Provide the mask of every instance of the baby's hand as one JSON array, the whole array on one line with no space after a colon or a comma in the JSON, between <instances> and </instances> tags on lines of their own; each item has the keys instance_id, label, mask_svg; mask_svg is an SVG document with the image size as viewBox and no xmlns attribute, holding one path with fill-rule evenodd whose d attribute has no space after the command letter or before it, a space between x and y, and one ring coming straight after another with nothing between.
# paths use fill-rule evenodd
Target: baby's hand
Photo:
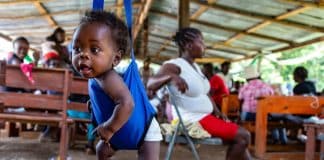
<instances>
[{"instance_id":1,"label":"baby's hand","mask_svg":"<svg viewBox=\"0 0 324 160\"><path fill-rule=\"evenodd\" d=\"M109 143L106 143L102 140L101 140L97 143L96 148L96 152L98 159L105 159L103 160L109 159L114 155L114 151L111 147Z\"/></svg>"},{"instance_id":2,"label":"baby's hand","mask_svg":"<svg viewBox=\"0 0 324 160\"><path fill-rule=\"evenodd\" d=\"M114 133L110 132L104 124L99 125L97 128L95 128L93 132L97 132L97 133L101 140L102 140L106 143L108 143L113 134Z\"/></svg>"}]
</instances>

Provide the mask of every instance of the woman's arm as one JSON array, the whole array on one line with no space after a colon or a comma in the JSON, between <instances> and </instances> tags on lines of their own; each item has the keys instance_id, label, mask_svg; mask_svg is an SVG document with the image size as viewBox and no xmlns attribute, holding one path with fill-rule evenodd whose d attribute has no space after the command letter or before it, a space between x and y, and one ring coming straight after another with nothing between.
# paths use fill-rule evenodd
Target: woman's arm
<instances>
[{"instance_id":1,"label":"woman's arm","mask_svg":"<svg viewBox=\"0 0 324 160\"><path fill-rule=\"evenodd\" d=\"M179 91L184 92L186 91L188 87L185 81L179 76L181 71L179 67L173 64L164 64L160 69L157 74L149 78L147 85L148 92L149 92L148 94L154 93L159 89L166 84L170 82L177 86L179 90Z\"/></svg>"},{"instance_id":2,"label":"woman's arm","mask_svg":"<svg viewBox=\"0 0 324 160\"><path fill-rule=\"evenodd\" d=\"M106 141L108 141L113 135L116 132L126 123L130 116L133 110L134 104L131 94L128 88L125 84L121 77L113 70L106 74L106 75L103 81L103 88L104 90L116 104L116 106L112 115L108 120L98 127L98 135Z\"/></svg>"}]
</instances>

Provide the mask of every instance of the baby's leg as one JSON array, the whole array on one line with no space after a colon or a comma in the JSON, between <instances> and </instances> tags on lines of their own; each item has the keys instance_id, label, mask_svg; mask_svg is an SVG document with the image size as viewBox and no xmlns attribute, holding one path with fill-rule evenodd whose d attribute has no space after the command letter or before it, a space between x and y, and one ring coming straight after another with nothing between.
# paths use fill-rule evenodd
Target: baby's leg
<instances>
[{"instance_id":1,"label":"baby's leg","mask_svg":"<svg viewBox=\"0 0 324 160\"><path fill-rule=\"evenodd\" d=\"M138 159L141 160L159 160L160 146L160 141L144 141L143 145L142 145L138 151Z\"/></svg>"},{"instance_id":2,"label":"baby's leg","mask_svg":"<svg viewBox=\"0 0 324 160\"><path fill-rule=\"evenodd\" d=\"M97 160L110 160L110 159L113 155L114 154L114 150L112 149L108 143L106 143L102 140L100 140L96 146L96 148Z\"/></svg>"}]
</instances>

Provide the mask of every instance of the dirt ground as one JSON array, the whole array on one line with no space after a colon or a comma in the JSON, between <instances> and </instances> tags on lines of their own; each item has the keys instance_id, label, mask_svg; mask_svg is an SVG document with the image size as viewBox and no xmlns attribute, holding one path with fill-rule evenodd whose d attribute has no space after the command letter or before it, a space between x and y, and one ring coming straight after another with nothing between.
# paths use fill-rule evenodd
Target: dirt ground
<instances>
[{"instance_id":1,"label":"dirt ground","mask_svg":"<svg viewBox=\"0 0 324 160\"><path fill-rule=\"evenodd\" d=\"M47 160L51 157L57 155L58 149L58 143L41 143L36 140L29 140L18 138L12 138L8 139L0 139L0 160ZM223 160L225 156L226 146L214 146L202 145L197 148L202 160ZM193 156L190 150L187 146L177 145L173 153L172 159L177 160L194 160ZM94 160L97 158L93 155L86 155L83 150L83 146L81 145L73 148L69 150L69 156L73 160ZM118 160L136 160L136 151L118 151L113 159ZM164 159L167 148L166 144L162 143L161 145L160 160Z\"/></svg>"}]
</instances>

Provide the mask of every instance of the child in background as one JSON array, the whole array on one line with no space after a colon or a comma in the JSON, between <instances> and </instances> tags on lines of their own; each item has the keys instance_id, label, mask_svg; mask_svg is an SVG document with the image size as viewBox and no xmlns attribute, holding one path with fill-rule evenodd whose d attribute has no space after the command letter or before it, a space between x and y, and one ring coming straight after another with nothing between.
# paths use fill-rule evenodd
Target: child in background
<instances>
[{"instance_id":1,"label":"child in background","mask_svg":"<svg viewBox=\"0 0 324 160\"><path fill-rule=\"evenodd\" d=\"M92 11L86 13L85 17L83 17L73 36L73 40L72 44L73 48L72 55L73 55L72 62L76 70L84 77L89 78L89 91L95 123L99 125L97 128L97 133L101 139L98 143L96 147L97 156L99 160L108 159L112 156L115 149L121 149L114 146L121 145L127 146L127 144L132 143L130 137L139 134L138 127L141 123L137 121L134 117L143 115L144 113L135 112L134 101L130 92L123 80L114 68L121 60L122 56L129 53L130 42L127 28L124 23L113 14L103 11ZM154 117L150 125L146 127L148 131L141 135L144 139L138 149L138 159L156 160L159 159L159 149L162 138L159 125ZM120 135L128 135L123 137Z\"/></svg>"}]
</instances>

